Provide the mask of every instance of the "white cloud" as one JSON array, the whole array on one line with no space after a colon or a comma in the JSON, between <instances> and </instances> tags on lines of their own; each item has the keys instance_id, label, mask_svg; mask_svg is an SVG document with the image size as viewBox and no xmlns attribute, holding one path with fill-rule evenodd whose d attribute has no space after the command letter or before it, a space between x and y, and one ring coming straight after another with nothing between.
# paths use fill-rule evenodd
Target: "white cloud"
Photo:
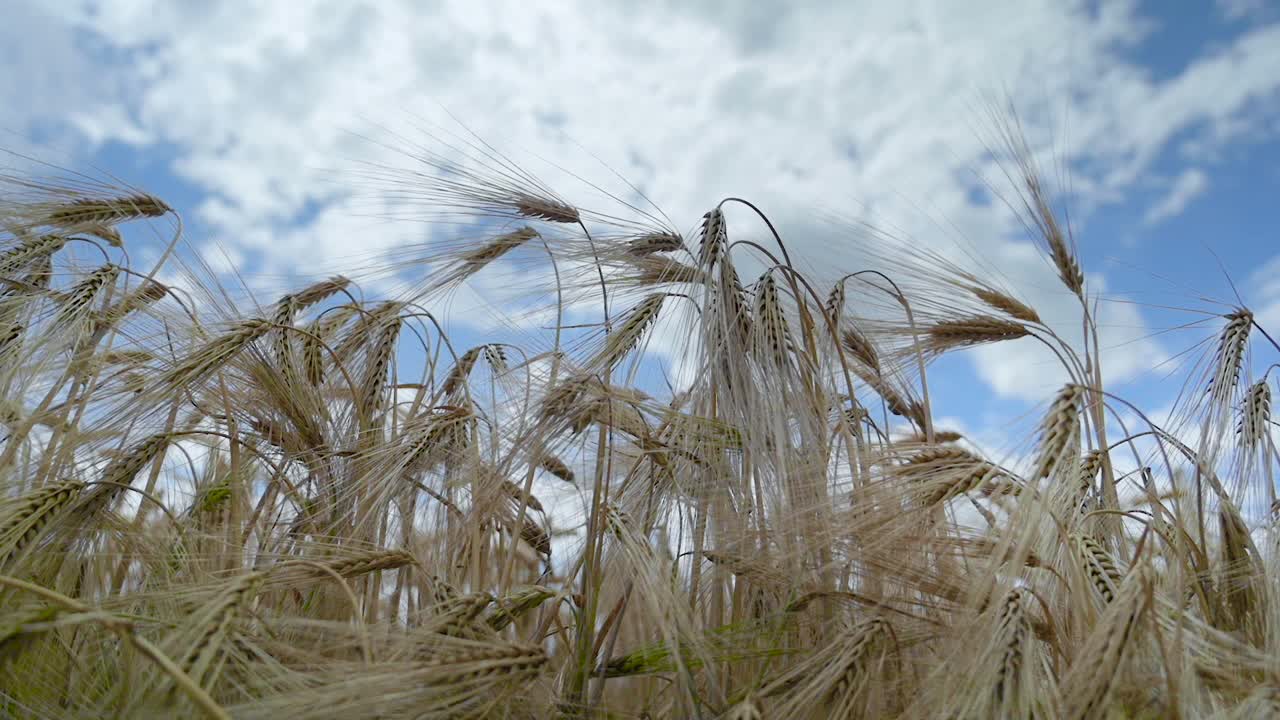
<instances>
[{"instance_id":1,"label":"white cloud","mask_svg":"<svg viewBox=\"0 0 1280 720\"><path fill-rule=\"evenodd\" d=\"M440 118L445 107L486 140L546 156L623 194L628 191L578 147L586 148L649 195L683 228L692 228L704 210L729 193L759 199L785 232L793 252L833 264L851 256L851 245L811 221L813 206L834 207L851 216L872 216L927 244L941 245L955 236L938 230L939 217L992 254L1015 288L1028 288L1045 316L1069 317L1074 300L1044 284L1044 265L1006 240L1019 225L1004 206L975 204L965 192L971 169L995 178L982 137L984 97L1008 90L1022 112L1034 153L1047 169L1068 164L1083 206L1118 197L1189 129L1224 142L1246 117L1274 106L1280 81L1280 26L1254 28L1216 55L1198 59L1177 76L1157 81L1123 54L1148 28L1131 3L996 2L842 3L517 2L446 0L430 5L416 2L221 4L117 0L68 17L76 30L128 60L102 64L98 76L112 78L113 96L96 96L74 116L85 137L144 145L166 143L179 149L176 173L211 195L199 212L222 241L262 259L264 275L337 263L339 258L438 231L417 226L387 233L387 225L336 218L346 208L340 167L349 159L404 162L349 131L399 143L374 125L414 126L416 117ZM981 373L1000 393L1028 397L1039 393L1048 356L1024 349L981 357ZM1109 368L1132 368L1145 362L1152 346L1106 342ZM560 190L568 197L591 197L580 184ZM1142 325L1131 312L1113 324ZM411 126L404 134L416 142L426 138Z\"/></svg>"},{"instance_id":2,"label":"white cloud","mask_svg":"<svg viewBox=\"0 0 1280 720\"><path fill-rule=\"evenodd\" d=\"M1163 198L1148 209L1143 218L1143 224L1150 226L1155 225L1181 214L1192 201L1208 189L1209 183L1207 175L1199 168L1189 168L1179 175Z\"/></svg>"},{"instance_id":3,"label":"white cloud","mask_svg":"<svg viewBox=\"0 0 1280 720\"><path fill-rule=\"evenodd\" d=\"M1222 15L1229 20L1239 20L1261 15L1266 9L1266 0L1215 0L1215 4Z\"/></svg>"},{"instance_id":4,"label":"white cloud","mask_svg":"<svg viewBox=\"0 0 1280 720\"><path fill-rule=\"evenodd\" d=\"M71 27L53 11L38 4L6 3L0 28L0 65L6 69L0 76L0 147L17 152L31 152L37 123L42 136L42 158L49 159L49 146L66 145L67 116L74 108L98 104L106 100L111 90L110 79L94 79L93 65Z\"/></svg>"},{"instance_id":5,"label":"white cloud","mask_svg":"<svg viewBox=\"0 0 1280 720\"><path fill-rule=\"evenodd\" d=\"M975 349L975 368L978 375L999 395L1040 402L1050 396L1069 380L1068 373L1056 356L1035 340L1023 339ZM1152 337L1135 305L1123 302L1103 302L1093 307L1104 379L1107 383L1123 382L1138 377L1168 359L1168 354ZM1047 269L1038 272L1027 270L1020 276L1035 280L1023 294L1040 310L1042 318L1058 335L1079 353L1083 353L1082 310L1074 297L1066 297L1056 278ZM1090 273L1087 278L1088 291L1093 295L1109 298L1104 276Z\"/></svg>"},{"instance_id":6,"label":"white cloud","mask_svg":"<svg viewBox=\"0 0 1280 720\"><path fill-rule=\"evenodd\" d=\"M1280 255L1276 255L1257 269L1250 278L1248 284L1252 291L1254 305L1255 321L1275 337L1280 328Z\"/></svg>"}]
</instances>

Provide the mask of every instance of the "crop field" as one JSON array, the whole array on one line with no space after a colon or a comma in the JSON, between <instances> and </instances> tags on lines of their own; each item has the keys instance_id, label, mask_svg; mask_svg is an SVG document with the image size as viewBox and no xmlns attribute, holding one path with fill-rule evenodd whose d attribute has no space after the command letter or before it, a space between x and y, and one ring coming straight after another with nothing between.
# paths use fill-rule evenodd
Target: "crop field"
<instances>
[{"instance_id":1,"label":"crop field","mask_svg":"<svg viewBox=\"0 0 1280 720\"><path fill-rule=\"evenodd\" d=\"M458 220L456 238L405 248L265 298L193 260L179 217L162 196L54 167L0 176L0 717L29 718L1122 718L1280 718L1280 557L1272 389L1280 348L1246 306L1186 309L1201 338L1166 382L1182 390L1170 413L1136 406L1109 388L1097 338L1096 301L1066 218L1012 129L1006 137L1010 201L1079 314L1079 326L1066 338L999 277L881 232L860 235L874 267L830 268L788 251L788 228L769 222L767 198L709 200L704 217L669 220L655 209L616 199L592 210L478 142L448 156L422 153L420 176L371 170L360 181L410 195L433 217ZM930 369L945 355L1016 340L1049 349L1068 380L1023 423L1022 452L1000 456L937 423L954 411L930 401ZM503 268L518 280L523 315L496 319L492 337L451 338L445 315L452 300ZM648 350L660 342L683 366L668 373ZM158 238L161 253L136 252L135 237Z\"/></svg>"}]
</instances>

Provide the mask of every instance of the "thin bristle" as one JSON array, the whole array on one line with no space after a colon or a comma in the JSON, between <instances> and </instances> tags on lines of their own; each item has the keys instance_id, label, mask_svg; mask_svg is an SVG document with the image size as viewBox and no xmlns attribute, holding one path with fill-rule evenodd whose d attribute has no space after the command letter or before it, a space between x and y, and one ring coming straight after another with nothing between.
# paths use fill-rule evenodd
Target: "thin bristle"
<instances>
[{"instance_id":1,"label":"thin bristle","mask_svg":"<svg viewBox=\"0 0 1280 720\"><path fill-rule=\"evenodd\" d=\"M671 258L647 256L642 258L637 258L632 261L638 271L635 277L635 281L642 286L663 284L667 283L676 284L701 284L707 282L707 276L698 269L680 262Z\"/></svg>"}]
</instances>

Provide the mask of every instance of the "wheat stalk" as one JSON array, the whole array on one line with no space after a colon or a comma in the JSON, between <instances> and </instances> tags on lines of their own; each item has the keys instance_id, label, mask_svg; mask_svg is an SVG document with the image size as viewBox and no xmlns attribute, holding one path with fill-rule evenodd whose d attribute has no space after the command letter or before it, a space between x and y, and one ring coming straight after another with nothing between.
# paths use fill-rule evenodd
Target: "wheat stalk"
<instances>
[{"instance_id":1,"label":"wheat stalk","mask_svg":"<svg viewBox=\"0 0 1280 720\"><path fill-rule=\"evenodd\" d=\"M1084 297L1084 276L1079 263L1063 229L1051 207L1039 175L1035 170L1025 145L1010 136L1009 143L1019 161L1023 185L1026 214L1039 232L1049 251L1050 257L1063 284L1083 301Z\"/></svg>"},{"instance_id":2,"label":"wheat stalk","mask_svg":"<svg viewBox=\"0 0 1280 720\"><path fill-rule=\"evenodd\" d=\"M1063 717L1078 720L1107 717L1110 710L1110 701L1121 682L1121 670L1139 633L1138 629L1149 608L1152 581L1148 569L1140 565L1126 579L1115 597L1086 639L1084 645L1074 659L1063 680L1063 696L1067 702Z\"/></svg>"},{"instance_id":3,"label":"wheat stalk","mask_svg":"<svg viewBox=\"0 0 1280 720\"><path fill-rule=\"evenodd\" d=\"M0 276L7 276L26 265L40 258L46 258L64 247L67 241L66 237L54 234L47 234L26 238L16 246L0 255Z\"/></svg>"},{"instance_id":4,"label":"wheat stalk","mask_svg":"<svg viewBox=\"0 0 1280 720\"><path fill-rule=\"evenodd\" d=\"M305 375L308 383L314 387L320 386L324 381L325 364L324 345L326 339L347 322L356 309L352 306L343 306L314 322L306 328L302 343L302 357Z\"/></svg>"},{"instance_id":5,"label":"wheat stalk","mask_svg":"<svg viewBox=\"0 0 1280 720\"><path fill-rule=\"evenodd\" d=\"M84 226L104 226L136 219L158 217L173 211L170 207L157 197L142 193L112 198L85 198L49 207L46 217L48 224L74 229Z\"/></svg>"},{"instance_id":6,"label":"wheat stalk","mask_svg":"<svg viewBox=\"0 0 1280 720\"><path fill-rule=\"evenodd\" d=\"M1265 378L1253 384L1246 393L1242 409L1238 430L1243 446L1249 449L1256 449L1263 441L1269 432L1270 423L1271 389Z\"/></svg>"},{"instance_id":7,"label":"wheat stalk","mask_svg":"<svg viewBox=\"0 0 1280 720\"><path fill-rule=\"evenodd\" d=\"M1031 627L1028 621L1025 604L1027 592L1024 588L1016 588L1005 595L997 617L997 630L1003 639L999 670L997 674L996 693L1002 697L1015 692L1009 687L1015 683L1025 659L1023 652L1025 645L1031 634Z\"/></svg>"},{"instance_id":8,"label":"wheat stalk","mask_svg":"<svg viewBox=\"0 0 1280 720\"><path fill-rule=\"evenodd\" d=\"M73 515L71 525L90 522L97 514L110 505L125 487L131 486L136 475L148 464L164 451L171 439L169 433L157 433L140 442L121 454L106 466L102 473L97 487L83 496L72 511ZM75 532L77 528L72 528L70 532Z\"/></svg>"},{"instance_id":9,"label":"wheat stalk","mask_svg":"<svg viewBox=\"0 0 1280 720\"><path fill-rule=\"evenodd\" d=\"M4 358L12 352L16 352L21 344L21 340L25 327L22 323L16 322L11 322L0 331L0 358Z\"/></svg>"},{"instance_id":10,"label":"wheat stalk","mask_svg":"<svg viewBox=\"0 0 1280 720\"><path fill-rule=\"evenodd\" d=\"M859 379L878 394L884 401L889 411L895 415L908 418L919 428L925 427L923 406L917 401L896 388L885 378L871 371L855 365L852 369Z\"/></svg>"},{"instance_id":11,"label":"wheat stalk","mask_svg":"<svg viewBox=\"0 0 1280 720\"><path fill-rule=\"evenodd\" d=\"M84 487L83 483L73 480L57 482L31 491L7 503L6 513L0 517L0 572L9 572L14 561L35 542L63 508L67 507L77 498Z\"/></svg>"},{"instance_id":12,"label":"wheat stalk","mask_svg":"<svg viewBox=\"0 0 1280 720\"><path fill-rule=\"evenodd\" d=\"M303 339L302 356L305 378L312 387L317 387L324 383L324 358L322 350L322 341L317 337L308 333Z\"/></svg>"},{"instance_id":13,"label":"wheat stalk","mask_svg":"<svg viewBox=\"0 0 1280 720\"><path fill-rule=\"evenodd\" d=\"M642 286L669 284L703 284L707 282L707 275L697 268L690 266L668 257L646 256L632 260L630 264L638 270L637 274L633 275L634 282Z\"/></svg>"},{"instance_id":14,"label":"wheat stalk","mask_svg":"<svg viewBox=\"0 0 1280 720\"><path fill-rule=\"evenodd\" d=\"M558 478L567 482L571 483L575 482L575 474L563 460L549 453L543 453L540 455L538 466L545 471Z\"/></svg>"},{"instance_id":15,"label":"wheat stalk","mask_svg":"<svg viewBox=\"0 0 1280 720\"><path fill-rule=\"evenodd\" d=\"M1115 601L1124 579L1113 557L1092 537L1077 533L1070 536L1069 541L1090 584L1102 599L1104 604L1109 604Z\"/></svg>"},{"instance_id":16,"label":"wheat stalk","mask_svg":"<svg viewBox=\"0 0 1280 720\"><path fill-rule=\"evenodd\" d=\"M143 309L163 299L169 292L168 288L161 284L153 281L147 281L142 286L108 309L103 314L103 322L105 327L114 327L127 316Z\"/></svg>"},{"instance_id":17,"label":"wheat stalk","mask_svg":"<svg viewBox=\"0 0 1280 720\"><path fill-rule=\"evenodd\" d=\"M0 621L0 671L6 671L17 663L23 654L34 647L38 639L46 635L50 630L49 624L65 612L65 608L54 606L19 612L15 610L4 621Z\"/></svg>"},{"instance_id":18,"label":"wheat stalk","mask_svg":"<svg viewBox=\"0 0 1280 720\"><path fill-rule=\"evenodd\" d=\"M271 322L261 319L252 319L238 322L232 330L210 341L192 353L180 364L161 376L160 385L164 387L183 387L216 371L232 359L247 346L265 335L274 327Z\"/></svg>"},{"instance_id":19,"label":"wheat stalk","mask_svg":"<svg viewBox=\"0 0 1280 720\"><path fill-rule=\"evenodd\" d=\"M846 301L846 290L844 282L842 281L836 283L828 295L827 301L824 307L827 315L834 326L839 326L842 318Z\"/></svg>"},{"instance_id":20,"label":"wheat stalk","mask_svg":"<svg viewBox=\"0 0 1280 720\"><path fill-rule=\"evenodd\" d=\"M497 236L480 247L465 254L462 258L462 275L467 276L477 272L504 255L539 235L533 228L523 227L516 230ZM576 214L574 219L560 221L577 222Z\"/></svg>"},{"instance_id":21,"label":"wheat stalk","mask_svg":"<svg viewBox=\"0 0 1280 720\"><path fill-rule=\"evenodd\" d=\"M465 140L457 155L484 165L476 172L419 147L411 152L437 172L400 176L396 204L444 201L438 216L480 234L391 254L360 277L333 276L262 303L175 259L135 286L120 222L169 212L80 177L55 186L0 174L0 423L0 591L0 716L85 717L173 716L304 717L949 717L1265 716L1274 699L1275 521L1255 520L1274 478L1268 375L1249 377L1251 360L1270 368L1274 344L1250 345L1255 319L1243 308L1226 316L1211 367L1194 365L1204 395L1176 406L1170 428L1153 422L1108 441L1123 402L1098 372L1096 336L1081 351L1044 325L1034 309L937 252L870 232L863 248L876 278L787 256L787 229L744 200L771 233L768 243L732 245L718 205L687 244L658 210L574 208L484 142ZM1009 444L1032 451L1025 472L1008 470L929 422L927 363L946 351L1031 336L1050 341L1074 382L1056 394L1034 433ZM470 275L534 249L546 249L522 265L518 284L532 302L490 337L452 336L448 307ZM1030 178L1023 208L1059 278L1083 302L1087 287L1067 226L1053 218L1042 188ZM607 327L573 317L592 304L598 278L616 307ZM640 353L660 326L672 365ZM1212 503L1218 531L1195 527L1189 508ZM1099 475L1127 489L1097 509ZM828 287L815 325L805 294ZM1085 333L1099 326L1092 302L1082 304ZM874 396L903 421L868 411ZM469 384L481 359L490 365L482 383Z\"/></svg>"},{"instance_id":22,"label":"wheat stalk","mask_svg":"<svg viewBox=\"0 0 1280 720\"><path fill-rule=\"evenodd\" d=\"M699 265L704 268L710 268L716 265L727 250L727 227L723 213L718 207L704 214L700 231L699 248Z\"/></svg>"},{"instance_id":23,"label":"wheat stalk","mask_svg":"<svg viewBox=\"0 0 1280 720\"><path fill-rule=\"evenodd\" d=\"M520 215L558 223L576 224L581 220L577 209L563 202L547 198L542 198L531 196L515 198L514 205Z\"/></svg>"},{"instance_id":24,"label":"wheat stalk","mask_svg":"<svg viewBox=\"0 0 1280 720\"><path fill-rule=\"evenodd\" d=\"M101 267L89 274L72 288L62 300L62 306L55 320L56 325L68 328L80 328L88 317L92 309L92 305L104 288L113 285L120 271L119 267L112 263Z\"/></svg>"},{"instance_id":25,"label":"wheat stalk","mask_svg":"<svg viewBox=\"0 0 1280 720\"><path fill-rule=\"evenodd\" d=\"M753 343L758 354L764 359L780 367L786 364L792 345L785 317L783 313L776 285L772 273L767 273L756 284L753 324L754 328Z\"/></svg>"},{"instance_id":26,"label":"wheat stalk","mask_svg":"<svg viewBox=\"0 0 1280 720\"><path fill-rule=\"evenodd\" d=\"M546 600L556 597L558 593L546 587L538 585L533 585L520 588L513 592L495 601L495 608L486 619L486 623L495 631L501 630L528 612L541 606Z\"/></svg>"},{"instance_id":27,"label":"wheat stalk","mask_svg":"<svg viewBox=\"0 0 1280 720\"><path fill-rule=\"evenodd\" d=\"M910 456L900 467L894 468L894 473L905 482L921 488L923 502L927 505L934 505L951 499L961 494L981 489L991 489L996 480L1009 477L1007 471L974 455L963 448L947 446L930 446Z\"/></svg>"},{"instance_id":28,"label":"wheat stalk","mask_svg":"<svg viewBox=\"0 0 1280 720\"><path fill-rule=\"evenodd\" d=\"M942 353L956 348L1015 339L1027 336L1029 332L1022 323L1005 320L993 316L975 315L968 317L937 322L925 328L925 350L932 353Z\"/></svg>"},{"instance_id":29,"label":"wheat stalk","mask_svg":"<svg viewBox=\"0 0 1280 720\"><path fill-rule=\"evenodd\" d=\"M679 234L667 231L661 231L642 235L628 242L626 246L627 252L633 256L644 257L657 253L679 251L683 246L683 239Z\"/></svg>"},{"instance_id":30,"label":"wheat stalk","mask_svg":"<svg viewBox=\"0 0 1280 720\"><path fill-rule=\"evenodd\" d=\"M404 434L409 438L404 445L404 466L412 467L427 459L438 461L447 460L448 453L466 445L468 435L467 429L475 417L468 408L455 408L448 411L416 419Z\"/></svg>"},{"instance_id":31,"label":"wheat stalk","mask_svg":"<svg viewBox=\"0 0 1280 720\"><path fill-rule=\"evenodd\" d=\"M1011 296L993 289L979 286L973 286L969 289L982 301L992 308L1004 313L1009 316L1024 323L1035 324L1040 324L1041 320L1037 312L1031 307Z\"/></svg>"},{"instance_id":32,"label":"wheat stalk","mask_svg":"<svg viewBox=\"0 0 1280 720\"><path fill-rule=\"evenodd\" d=\"M442 391L447 395L454 395L459 392L480 356L485 346L477 346L466 351L457 361L446 377L441 387Z\"/></svg>"},{"instance_id":33,"label":"wheat stalk","mask_svg":"<svg viewBox=\"0 0 1280 720\"><path fill-rule=\"evenodd\" d=\"M266 576L261 572L252 572L239 575L230 580L225 587L194 613L188 626L179 630L175 644L179 645L194 634L185 652L179 656L178 665L186 674L203 687L213 686L220 666L219 658L226 650L224 644L232 631L233 624L246 610L256 588Z\"/></svg>"},{"instance_id":34,"label":"wheat stalk","mask_svg":"<svg viewBox=\"0 0 1280 720\"><path fill-rule=\"evenodd\" d=\"M396 569L414 564L414 557L405 551L391 550L375 551L326 563L326 567L344 578L352 578L379 571Z\"/></svg>"},{"instance_id":35,"label":"wheat stalk","mask_svg":"<svg viewBox=\"0 0 1280 720\"><path fill-rule=\"evenodd\" d=\"M1076 467L1080 441L1080 420L1084 399L1084 390L1080 386L1067 385L1058 394L1041 424L1039 450L1031 478L1036 479L1048 477L1070 466Z\"/></svg>"},{"instance_id":36,"label":"wheat stalk","mask_svg":"<svg viewBox=\"0 0 1280 720\"><path fill-rule=\"evenodd\" d=\"M843 328L840 338L844 349L851 353L854 358L877 375L881 373L881 368L879 354L871 340L856 327L847 323Z\"/></svg>"},{"instance_id":37,"label":"wheat stalk","mask_svg":"<svg viewBox=\"0 0 1280 720\"><path fill-rule=\"evenodd\" d=\"M718 309L730 335L739 345L748 345L752 334L752 320L750 308L746 298L746 291L739 281L736 271L726 257L720 263L720 281L715 290L716 296L719 300Z\"/></svg>"},{"instance_id":38,"label":"wheat stalk","mask_svg":"<svg viewBox=\"0 0 1280 720\"><path fill-rule=\"evenodd\" d=\"M1257 553L1250 536L1250 530L1238 511L1228 502L1224 502L1219 508L1219 522L1222 539L1221 563L1222 569L1220 588L1235 628L1244 628L1255 617L1260 620L1263 609L1260 582L1264 574Z\"/></svg>"},{"instance_id":39,"label":"wheat stalk","mask_svg":"<svg viewBox=\"0 0 1280 720\"><path fill-rule=\"evenodd\" d=\"M764 711L759 700L752 696L749 696L734 704L723 716L724 720L764 720Z\"/></svg>"},{"instance_id":40,"label":"wheat stalk","mask_svg":"<svg viewBox=\"0 0 1280 720\"><path fill-rule=\"evenodd\" d=\"M1078 478L1079 482L1077 503L1083 501L1086 496L1094 490L1096 478L1103 466L1103 451L1095 450L1084 454L1080 461Z\"/></svg>"},{"instance_id":41,"label":"wheat stalk","mask_svg":"<svg viewBox=\"0 0 1280 720\"><path fill-rule=\"evenodd\" d=\"M667 295L663 293L656 293L647 296L628 312L621 324L605 338L605 346L587 363L588 367L604 370L613 368L639 343L641 338L657 319Z\"/></svg>"},{"instance_id":42,"label":"wheat stalk","mask_svg":"<svg viewBox=\"0 0 1280 720\"><path fill-rule=\"evenodd\" d=\"M1221 333L1209 389L1212 402L1216 405L1225 405L1238 382L1249 334L1253 324L1253 314L1247 310L1242 309L1226 316L1227 322Z\"/></svg>"},{"instance_id":43,"label":"wheat stalk","mask_svg":"<svg viewBox=\"0 0 1280 720\"><path fill-rule=\"evenodd\" d=\"M345 290L351 284L351 280L341 275L335 275L325 280L314 283L290 296L291 304L296 311L301 311L325 300Z\"/></svg>"},{"instance_id":44,"label":"wheat stalk","mask_svg":"<svg viewBox=\"0 0 1280 720\"><path fill-rule=\"evenodd\" d=\"M387 379L387 371L391 365L401 329L401 323L397 317L383 325L365 366L365 375L360 384L360 401L361 419L368 424L383 408L384 394L383 390Z\"/></svg>"}]
</instances>

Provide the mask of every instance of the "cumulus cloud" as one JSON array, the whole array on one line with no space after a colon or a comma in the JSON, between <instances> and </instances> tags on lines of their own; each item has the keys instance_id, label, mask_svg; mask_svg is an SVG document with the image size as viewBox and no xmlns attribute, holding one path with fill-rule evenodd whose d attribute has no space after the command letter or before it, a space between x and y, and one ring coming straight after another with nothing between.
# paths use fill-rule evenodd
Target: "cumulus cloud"
<instances>
[{"instance_id":1,"label":"cumulus cloud","mask_svg":"<svg viewBox=\"0 0 1280 720\"><path fill-rule=\"evenodd\" d=\"M1258 324L1269 331L1273 332L1280 329L1280 255L1277 255L1258 268L1249 279L1249 286L1253 292L1255 319Z\"/></svg>"},{"instance_id":2,"label":"cumulus cloud","mask_svg":"<svg viewBox=\"0 0 1280 720\"><path fill-rule=\"evenodd\" d=\"M1229 20L1238 20L1261 15L1266 11L1266 0L1215 0L1215 4L1222 15Z\"/></svg>"},{"instance_id":3,"label":"cumulus cloud","mask_svg":"<svg viewBox=\"0 0 1280 720\"><path fill-rule=\"evenodd\" d=\"M1109 302L1118 298L1108 293L1105 276L1089 273L1085 281L1090 294L1109 300L1091 305L1104 378L1109 383L1124 382L1138 377L1169 359L1169 354L1153 337L1136 306L1126 302ZM1066 370L1055 356L1036 340L1024 339L975 349L975 371L998 395L1032 401L1040 401L1050 396L1069 379ZM1061 338L1082 354L1085 344L1082 329L1082 310L1074 297L1067 297L1054 276L1046 270L1036 271L1028 269L1020 276L1036 279L1024 293L1041 312L1043 320Z\"/></svg>"},{"instance_id":4,"label":"cumulus cloud","mask_svg":"<svg viewBox=\"0 0 1280 720\"><path fill-rule=\"evenodd\" d=\"M93 79L93 67L82 45L78 44L73 27L53 10L39 4L7 3L0 24L0 64L7 70L0 74L0 147L17 152L31 152L34 138L42 146L60 148L66 145L66 132L71 126L70 113L105 102L111 89L110 79Z\"/></svg>"},{"instance_id":5,"label":"cumulus cloud","mask_svg":"<svg viewBox=\"0 0 1280 720\"><path fill-rule=\"evenodd\" d=\"M1162 199L1148 209L1143 218L1143 224L1150 226L1155 225L1181 214L1192 201L1208 189L1209 183L1207 175L1199 168L1189 168L1179 175Z\"/></svg>"},{"instance_id":6,"label":"cumulus cloud","mask_svg":"<svg viewBox=\"0 0 1280 720\"><path fill-rule=\"evenodd\" d=\"M684 228L693 228L702 212L728 194L760 199L788 237L793 253L835 264L854 255L850 242L813 221L815 206L889 224L922 244L941 246L958 235L979 240L1015 288L1029 287L1045 316L1069 318L1073 299L1044 285L1045 268L1011 239L1020 226L1006 206L974 197L972 171L997 178L984 137L986 104L994 92L1009 92L1019 109L1035 156L1047 168L1068 167L1077 202L1086 207L1118 199L1173 144L1194 128L1198 141L1223 142L1253 115L1275 106L1280 85L1280 26L1252 28L1214 54L1196 59L1174 77L1154 79L1127 54L1149 28L1133 3L1029 2L952 3L732 2L441 2L279 3L256 5L105 0L59 16L66 27L102 47L96 76L111 79L113 95L93 97L75 119L87 139L178 148L174 171L208 196L198 211L220 241L252 257L264 274L332 265L363 249L423 239L448 228L413 226L376 237L339 215L351 202L341 169L347 161L404 164L412 142L431 144L421 126L451 113L477 134L507 150L530 151L623 195L632 193L611 174L624 176ZM979 356L980 373L1000 393L1026 397L1040 392L1048 357L1031 347ZM1107 342L1110 368L1136 368L1152 356L1151 348L1116 335ZM562 194L589 205L594 191L572 183ZM1136 313L1106 324L1113 327L1143 325ZM1064 146L1059 129L1069 117L1071 135Z\"/></svg>"}]
</instances>

